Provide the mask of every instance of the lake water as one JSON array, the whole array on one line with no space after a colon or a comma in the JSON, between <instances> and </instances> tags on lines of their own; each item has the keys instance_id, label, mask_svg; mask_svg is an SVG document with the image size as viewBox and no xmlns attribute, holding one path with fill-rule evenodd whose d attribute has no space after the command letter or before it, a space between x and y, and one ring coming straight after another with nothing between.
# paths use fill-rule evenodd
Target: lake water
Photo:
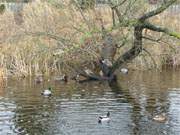
<instances>
[{"instance_id":1,"label":"lake water","mask_svg":"<svg viewBox=\"0 0 180 135\"><path fill-rule=\"evenodd\" d=\"M73 82L69 82L65 84L58 82L54 82L52 79L41 84L35 84L33 79L8 79L6 86L0 88L0 135L12 134L13 135L140 135L180 135L180 71L147 72L137 72L129 71L131 72L127 75L118 74L118 85L112 85L111 87L106 83L95 82L80 84ZM99 124L97 120L98 116L106 114L109 110L111 119L110 123L105 123ZM41 91L52 85L53 91L53 95L49 98L41 96ZM159 122L152 120L155 115L165 113L167 118L167 122Z\"/></svg>"}]
</instances>

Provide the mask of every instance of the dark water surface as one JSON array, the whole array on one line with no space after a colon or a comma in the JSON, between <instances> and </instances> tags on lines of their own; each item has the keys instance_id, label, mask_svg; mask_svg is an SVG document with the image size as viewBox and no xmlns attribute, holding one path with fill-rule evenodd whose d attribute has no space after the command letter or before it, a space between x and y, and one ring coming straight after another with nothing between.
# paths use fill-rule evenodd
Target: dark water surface
<instances>
[{"instance_id":1,"label":"dark water surface","mask_svg":"<svg viewBox=\"0 0 180 135\"><path fill-rule=\"evenodd\" d=\"M136 134L147 135L180 135L180 71L165 71L161 72L131 72L127 75L119 75L119 87L113 85L111 89L106 83L90 82L92 83L79 84L72 82L67 84L59 83L51 81L47 81L41 84L35 84L33 79L19 80L9 79L5 88L0 88L0 135L12 134L13 135L19 134L26 135L132 135ZM111 114L111 123L106 123L98 124L97 119L99 115L106 114L109 110ZM49 98L45 98L40 94L42 90L47 88L50 84L53 88L53 96ZM157 122L152 120L153 116L162 113L166 113L167 121L162 123Z\"/></svg>"}]
</instances>

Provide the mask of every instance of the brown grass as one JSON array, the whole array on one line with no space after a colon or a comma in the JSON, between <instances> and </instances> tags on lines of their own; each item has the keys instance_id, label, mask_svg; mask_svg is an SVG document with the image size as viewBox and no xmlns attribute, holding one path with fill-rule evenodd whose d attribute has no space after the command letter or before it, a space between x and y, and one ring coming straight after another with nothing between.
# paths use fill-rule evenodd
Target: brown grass
<instances>
[{"instance_id":1,"label":"brown grass","mask_svg":"<svg viewBox=\"0 0 180 135\"><path fill-rule=\"evenodd\" d=\"M90 61L99 57L98 48L101 43L100 22L101 17L106 28L107 28L112 26L111 11L109 8L99 7L93 10L81 11L71 5L64 3L65 4L64 8L56 9L51 4L44 2L39 2L35 3L30 3L25 6L22 13L23 17L23 23L18 26L14 20L14 13L7 11L1 15L0 24L0 49L1 47L0 56L0 66L3 68L7 75L13 75L24 76L36 74L46 74L68 72L73 68L69 65L79 66L86 61ZM168 64L177 67L180 63L179 50L180 52L179 42L173 38L170 38L164 35L163 40L169 44L163 42L157 43L150 41L145 41L144 46L152 56L152 58L145 52L134 60L129 66L136 69L147 69L156 67L161 69L163 65ZM128 36L127 44L123 47L119 49L119 53L116 57L132 46L132 30L129 31L125 29L120 29L112 32L117 42L121 44L124 36ZM162 22L162 17L158 16L151 21L158 24L164 25L173 29L179 31L179 22L176 16L166 16ZM163 35L161 34L148 31L146 34L157 38ZM136 16L142 13L138 12ZM173 50L171 46L173 46Z\"/></svg>"},{"instance_id":2,"label":"brown grass","mask_svg":"<svg viewBox=\"0 0 180 135\"><path fill-rule=\"evenodd\" d=\"M2 87L3 88L5 80L5 76L4 69L0 68L0 92Z\"/></svg>"}]
</instances>

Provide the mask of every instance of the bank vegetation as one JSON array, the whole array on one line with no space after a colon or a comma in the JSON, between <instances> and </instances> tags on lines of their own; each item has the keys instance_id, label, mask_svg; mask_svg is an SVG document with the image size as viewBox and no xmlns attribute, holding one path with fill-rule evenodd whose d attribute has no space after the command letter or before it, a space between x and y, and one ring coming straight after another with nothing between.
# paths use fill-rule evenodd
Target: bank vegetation
<instances>
[{"instance_id":1,"label":"bank vegetation","mask_svg":"<svg viewBox=\"0 0 180 135\"><path fill-rule=\"evenodd\" d=\"M67 73L73 73L76 69L80 69L84 67L95 68L96 64L94 61L101 57L100 50L103 42L103 32L102 28L104 28L107 33L111 33L113 39L117 44L117 52L114 57L116 59L122 54L131 48L134 38L133 33L134 27L119 27L118 18L119 20L117 13L112 12L112 5L98 5L85 9L81 8L80 4L75 1L66 1L59 2L55 0L51 1L46 1L40 1L24 4L22 12L15 13L9 10L6 10L0 13L0 72L5 76L9 75L26 76L40 74L44 74L48 75L58 73L58 74ZM128 68L138 70L161 70L168 67L176 69L180 66L180 43L178 38L167 35L162 32L155 32L144 28L143 33L143 51L133 60L125 64ZM153 24L165 27L177 32L180 32L180 28L179 15L180 9L176 12L172 12L169 8L163 12L149 19ZM137 1L127 2L118 10L124 14L125 18L131 20L138 17L151 10L154 7L148 3L145 3L141 0L135 0Z\"/></svg>"}]
</instances>

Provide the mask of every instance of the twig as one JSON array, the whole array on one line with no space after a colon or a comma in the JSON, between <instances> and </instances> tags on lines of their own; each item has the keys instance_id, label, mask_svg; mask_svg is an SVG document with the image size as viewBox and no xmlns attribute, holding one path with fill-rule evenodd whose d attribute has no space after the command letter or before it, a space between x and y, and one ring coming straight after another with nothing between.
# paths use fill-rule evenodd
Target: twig
<instances>
[{"instance_id":1,"label":"twig","mask_svg":"<svg viewBox=\"0 0 180 135\"><path fill-rule=\"evenodd\" d=\"M155 66L156 69L157 67L157 65L154 59L149 51L147 51L144 47L142 50L147 53L150 57L152 61Z\"/></svg>"},{"instance_id":2,"label":"twig","mask_svg":"<svg viewBox=\"0 0 180 135\"><path fill-rule=\"evenodd\" d=\"M139 20L144 21L149 18L161 13L162 12L164 11L170 6L178 0L169 0L169 1L163 4L161 4L163 5L158 8L154 10L144 14L144 15L139 18Z\"/></svg>"}]
</instances>

